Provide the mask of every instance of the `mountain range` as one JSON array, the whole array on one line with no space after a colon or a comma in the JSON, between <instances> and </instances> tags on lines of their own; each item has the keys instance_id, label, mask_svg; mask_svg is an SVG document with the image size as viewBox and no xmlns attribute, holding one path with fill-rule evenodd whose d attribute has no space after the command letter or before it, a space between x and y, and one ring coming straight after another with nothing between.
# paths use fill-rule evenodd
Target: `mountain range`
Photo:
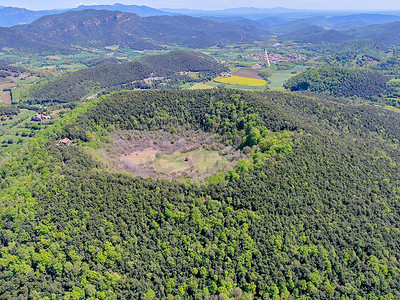
<instances>
[{"instance_id":1,"label":"mountain range","mask_svg":"<svg viewBox=\"0 0 400 300\"><path fill-rule=\"evenodd\" d=\"M243 8L243 14L259 11L272 14L258 19L252 19L234 15L237 10L223 10L226 15L218 16L218 11L210 12L210 16L196 17L185 15L173 15L172 11L167 12L145 6L114 4L116 5L105 5L81 6L71 10L63 12L53 10L35 12L24 9L6 7L0 8L0 24L23 23L36 19L28 24L0 28L0 48L8 47L33 52L71 53L77 49L73 46L94 47L101 47L113 45L119 45L139 50L152 49L161 49L168 45L202 48L229 43L251 42L264 39L274 35L280 40L317 44L331 44L360 39L369 39L382 44L393 45L400 43L400 17L395 15L375 14L352 14L339 16L325 15L302 17L298 15L294 17L286 13L293 10L280 9L260 10L249 8Z\"/></svg>"},{"instance_id":2,"label":"mountain range","mask_svg":"<svg viewBox=\"0 0 400 300\"><path fill-rule=\"evenodd\" d=\"M239 17L249 19L261 24L266 22L269 23L268 19L275 19L272 23L279 26L287 26L297 22L315 25L328 29L343 30L370 25L400 21L400 12L394 11L370 11L366 12L346 11L338 11L332 10L328 11L289 9L280 7L270 8L264 8L244 7L219 10L172 9L168 8L158 9L143 5L126 5L117 3L112 5L81 5L74 8L59 10L46 10L34 11L23 8L0 6L0 26L7 27L17 25L30 23L42 16L56 14L68 11L77 11L89 9L127 12L137 14L143 17L165 15L186 15L194 17L213 18ZM277 18L279 20L276 24Z\"/></svg>"},{"instance_id":3,"label":"mountain range","mask_svg":"<svg viewBox=\"0 0 400 300\"><path fill-rule=\"evenodd\" d=\"M79 11L89 9L104 10L115 11L119 11L133 13L137 14L144 17L148 16L163 15L171 15L171 13L166 12L153 8L146 6L116 4L112 5L81 5L75 8L70 9L56 10L41 10L37 11L29 10L24 8L12 7L8 7L0 6L0 26L7 27L16 25L27 24L32 22L38 19L43 16L57 14L69 11Z\"/></svg>"},{"instance_id":4,"label":"mountain range","mask_svg":"<svg viewBox=\"0 0 400 300\"><path fill-rule=\"evenodd\" d=\"M207 47L222 43L249 42L259 40L262 36L269 35L268 31L260 29L247 25L215 22L210 20L185 16L163 16L141 17L136 14L117 11L90 10L72 11L59 14L44 16L29 24L15 26L8 28L1 28L0 33L0 47L13 47L27 50L31 49L31 44L35 45L35 51L46 51L53 48L58 48L60 52L71 51L70 45L91 46L98 47L117 44L139 50L148 49L161 49L160 44L173 44L191 47Z\"/></svg>"}]
</instances>

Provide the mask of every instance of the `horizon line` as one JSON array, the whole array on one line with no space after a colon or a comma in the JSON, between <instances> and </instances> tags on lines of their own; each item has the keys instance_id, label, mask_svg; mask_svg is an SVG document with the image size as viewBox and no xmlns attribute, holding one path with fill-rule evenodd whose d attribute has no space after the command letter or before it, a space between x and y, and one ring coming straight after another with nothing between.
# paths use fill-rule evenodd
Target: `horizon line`
<instances>
[{"instance_id":1,"label":"horizon line","mask_svg":"<svg viewBox=\"0 0 400 300\"><path fill-rule=\"evenodd\" d=\"M341 12L339 11L348 12L363 12L368 11L381 12L400 11L400 8L369 8L365 9L347 8L296 8L276 6L277 7L262 7L248 6L228 7L219 9L215 9L189 8L183 7L179 8L159 7L155 7L142 4L132 4L114 3L112 4L81 4L77 6L73 7L57 8L51 8L33 9L25 7L16 6L8 5L0 5L0 8L14 8L25 9L33 11L43 11L50 10L54 11L75 9L80 7L91 6L114 6L118 5L127 6L131 6L146 7L161 10L183 10L194 11L215 12L228 10L235 9L247 9L270 10L275 10L279 9L286 10L305 11L326 12Z\"/></svg>"}]
</instances>

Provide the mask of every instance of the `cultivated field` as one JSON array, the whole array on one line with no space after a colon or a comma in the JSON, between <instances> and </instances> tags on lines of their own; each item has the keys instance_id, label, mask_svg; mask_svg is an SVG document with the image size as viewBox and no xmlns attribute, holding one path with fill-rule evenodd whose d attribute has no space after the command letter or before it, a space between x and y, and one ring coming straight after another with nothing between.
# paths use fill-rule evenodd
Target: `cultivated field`
<instances>
[{"instance_id":1,"label":"cultivated field","mask_svg":"<svg viewBox=\"0 0 400 300\"><path fill-rule=\"evenodd\" d=\"M263 80L263 78L262 77L258 75L258 71L254 69L246 68L242 68L232 74L235 76L250 78Z\"/></svg>"},{"instance_id":2,"label":"cultivated field","mask_svg":"<svg viewBox=\"0 0 400 300\"><path fill-rule=\"evenodd\" d=\"M18 85L16 83L12 83L8 82L10 83L4 83L0 84L0 89L1 89L9 88L14 87Z\"/></svg>"},{"instance_id":3,"label":"cultivated field","mask_svg":"<svg viewBox=\"0 0 400 300\"><path fill-rule=\"evenodd\" d=\"M190 89L210 89L215 88L215 87L202 83L196 83L196 84L189 88Z\"/></svg>"},{"instance_id":4,"label":"cultivated field","mask_svg":"<svg viewBox=\"0 0 400 300\"><path fill-rule=\"evenodd\" d=\"M1 102L8 104L11 104L12 102L11 92L9 91L2 91L0 95L0 98Z\"/></svg>"},{"instance_id":5,"label":"cultivated field","mask_svg":"<svg viewBox=\"0 0 400 300\"><path fill-rule=\"evenodd\" d=\"M230 84L234 85L251 86L265 86L267 81L260 79L249 78L237 76L232 76L230 77L219 78L213 79L217 82Z\"/></svg>"},{"instance_id":6,"label":"cultivated field","mask_svg":"<svg viewBox=\"0 0 400 300\"><path fill-rule=\"evenodd\" d=\"M3 116L0 122L0 153L2 153L10 148L16 144L21 143L25 140L34 135L35 131L41 128L36 123L34 128L30 125L32 124L31 119L35 114L35 112L27 110L22 109L20 114L11 118L7 118Z\"/></svg>"}]
</instances>

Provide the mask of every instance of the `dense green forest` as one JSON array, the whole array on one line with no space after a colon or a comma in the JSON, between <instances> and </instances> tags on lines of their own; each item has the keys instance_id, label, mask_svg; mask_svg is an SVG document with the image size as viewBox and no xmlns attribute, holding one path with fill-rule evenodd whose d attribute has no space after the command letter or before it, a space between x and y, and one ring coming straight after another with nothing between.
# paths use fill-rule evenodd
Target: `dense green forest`
<instances>
[{"instance_id":1,"label":"dense green forest","mask_svg":"<svg viewBox=\"0 0 400 300\"><path fill-rule=\"evenodd\" d=\"M378 71L358 68L349 68L351 69L324 66L315 69L309 70L291 78L284 83L284 87L292 91L309 91L323 93L334 96L350 97L355 96L365 98L381 95L386 92L386 84L389 80L385 75Z\"/></svg>"},{"instance_id":2,"label":"dense green forest","mask_svg":"<svg viewBox=\"0 0 400 300\"><path fill-rule=\"evenodd\" d=\"M353 68L354 67L364 67L377 64L380 61L379 58L363 54L360 54L356 52L340 52L327 56L323 57L319 60L323 65L335 67Z\"/></svg>"},{"instance_id":3,"label":"dense green forest","mask_svg":"<svg viewBox=\"0 0 400 300\"><path fill-rule=\"evenodd\" d=\"M400 22L396 22L380 24L375 24L363 27L351 29L345 32L355 38L362 39L370 39L376 42L386 45L398 45L400 41L399 28L400 30Z\"/></svg>"},{"instance_id":4,"label":"dense green forest","mask_svg":"<svg viewBox=\"0 0 400 300\"><path fill-rule=\"evenodd\" d=\"M185 71L200 72L208 76L215 75L228 69L212 58L200 53L180 51L172 51L166 54L148 56L136 61L127 62L123 62L112 60L103 61L92 67L74 72L38 87L32 92L33 102L64 102L77 101L90 93L95 94L102 92L106 93L118 90L145 86L145 83L140 81L148 77L167 77L179 72Z\"/></svg>"},{"instance_id":5,"label":"dense green forest","mask_svg":"<svg viewBox=\"0 0 400 300\"><path fill-rule=\"evenodd\" d=\"M0 169L1 186L0 261L0 293L4 299L28 298L33 299L162 299L218 299L395 299L400 297L399 205L400 191L398 142L400 137L399 114L367 105L350 105L344 100L338 101L280 92L242 92L230 90L196 91L162 91L118 92L95 100L71 112L68 116L35 136L27 147L2 162ZM179 131L186 129L217 133L250 155L227 174L216 174L203 183L196 183L189 180L142 179L123 172L107 172L96 157L96 149L110 142L110 134L119 129L166 130L179 136ZM74 140L72 145L58 145L57 141L64 136Z\"/></svg>"},{"instance_id":6,"label":"dense green forest","mask_svg":"<svg viewBox=\"0 0 400 300\"><path fill-rule=\"evenodd\" d=\"M374 57L379 58L384 58L387 54L389 52L389 48L386 46L368 39L358 40L348 41L337 44L304 46L305 48L323 55L330 54L336 54L340 53L353 52L357 53L361 55L365 55Z\"/></svg>"}]
</instances>

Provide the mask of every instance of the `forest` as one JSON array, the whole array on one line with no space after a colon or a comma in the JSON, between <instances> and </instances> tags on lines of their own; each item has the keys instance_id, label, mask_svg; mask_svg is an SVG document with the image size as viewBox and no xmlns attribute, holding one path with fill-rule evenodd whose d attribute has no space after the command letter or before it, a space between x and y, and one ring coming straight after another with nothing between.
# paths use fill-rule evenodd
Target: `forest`
<instances>
[{"instance_id":1,"label":"forest","mask_svg":"<svg viewBox=\"0 0 400 300\"><path fill-rule=\"evenodd\" d=\"M309 70L291 78L286 82L284 83L284 87L292 91L307 91L323 93L338 97L353 97L370 98L374 96L384 95L386 92L386 83L390 80L384 74L378 71L358 68L343 68L323 66L315 69Z\"/></svg>"},{"instance_id":2,"label":"forest","mask_svg":"<svg viewBox=\"0 0 400 300\"><path fill-rule=\"evenodd\" d=\"M11 105L5 104L0 104L0 116L4 116L11 117L19 114L20 111L19 108L16 107Z\"/></svg>"},{"instance_id":3,"label":"forest","mask_svg":"<svg viewBox=\"0 0 400 300\"><path fill-rule=\"evenodd\" d=\"M249 92L222 89L197 91L162 90L116 92L93 100L74 110L66 117L37 134L19 154L9 158L0 167L2 205L0 211L0 293L4 299L28 298L35 299L278 299L394 299L400 298L400 252L399 203L400 195L399 114L382 108L355 104L343 99L283 92ZM109 135L118 130L167 131L179 137L180 131L185 129L219 134L226 142L246 153L247 157L225 174L215 174L203 182L194 182L188 179L172 180L135 177L125 172L109 172L95 153L105 144L112 143ZM57 143L66 136L74 142L68 146Z\"/></svg>"}]
</instances>

